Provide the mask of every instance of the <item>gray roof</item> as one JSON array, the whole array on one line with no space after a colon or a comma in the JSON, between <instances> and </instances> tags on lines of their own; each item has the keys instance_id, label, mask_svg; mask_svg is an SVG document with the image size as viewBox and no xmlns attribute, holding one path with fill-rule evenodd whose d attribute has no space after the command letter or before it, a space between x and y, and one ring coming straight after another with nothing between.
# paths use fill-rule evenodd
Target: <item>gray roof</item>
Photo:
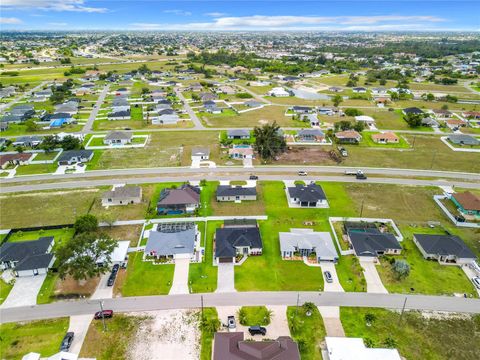
<instances>
[{"instance_id":1,"label":"gray roof","mask_svg":"<svg viewBox=\"0 0 480 360\"><path fill-rule=\"evenodd\" d=\"M450 141L455 144L470 145L480 145L480 140L479 140L472 136L463 134L456 134L448 136L449 141Z\"/></svg>"},{"instance_id":2,"label":"gray roof","mask_svg":"<svg viewBox=\"0 0 480 360\"><path fill-rule=\"evenodd\" d=\"M255 187L229 186L231 185L219 185L217 188L216 195L217 197L222 196L256 196L257 192Z\"/></svg>"},{"instance_id":3,"label":"gray roof","mask_svg":"<svg viewBox=\"0 0 480 360\"><path fill-rule=\"evenodd\" d=\"M193 227L188 229L174 232L167 232L151 231L145 248L145 253L149 254L153 252L158 256L166 256L180 254L193 254L195 238L195 228Z\"/></svg>"},{"instance_id":4,"label":"gray roof","mask_svg":"<svg viewBox=\"0 0 480 360\"><path fill-rule=\"evenodd\" d=\"M280 232L279 235L281 252L287 251L291 251L293 252L302 249L315 251L317 257L328 258L333 258L338 257L336 249L329 232L315 232L311 229L291 229L290 232Z\"/></svg>"},{"instance_id":5,"label":"gray roof","mask_svg":"<svg viewBox=\"0 0 480 360\"><path fill-rule=\"evenodd\" d=\"M230 130L227 130L227 136L240 137L249 137L250 135L250 131L245 129L234 129Z\"/></svg>"},{"instance_id":6,"label":"gray roof","mask_svg":"<svg viewBox=\"0 0 480 360\"><path fill-rule=\"evenodd\" d=\"M126 111L119 111L113 112L108 114L108 117L126 117L130 116L130 111L128 110L124 110Z\"/></svg>"},{"instance_id":7,"label":"gray roof","mask_svg":"<svg viewBox=\"0 0 480 360\"><path fill-rule=\"evenodd\" d=\"M92 155L93 157L93 151L91 150L67 150L69 151L64 151L60 156L57 161L59 162L64 161L69 161L73 158L84 158L89 159Z\"/></svg>"},{"instance_id":8,"label":"gray roof","mask_svg":"<svg viewBox=\"0 0 480 360\"><path fill-rule=\"evenodd\" d=\"M18 122L24 120L23 115L19 114L8 114L10 115L5 115L1 117L0 121L4 123L14 122Z\"/></svg>"},{"instance_id":9,"label":"gray roof","mask_svg":"<svg viewBox=\"0 0 480 360\"><path fill-rule=\"evenodd\" d=\"M20 136L16 138L14 142L20 142L29 143L39 141L43 140L42 139L42 138L38 136Z\"/></svg>"},{"instance_id":10,"label":"gray roof","mask_svg":"<svg viewBox=\"0 0 480 360\"><path fill-rule=\"evenodd\" d=\"M475 255L458 236L450 235L443 235L421 234L414 234L414 236L420 246L427 254L440 255L453 255L459 258L467 258L476 259Z\"/></svg>"},{"instance_id":11,"label":"gray roof","mask_svg":"<svg viewBox=\"0 0 480 360\"><path fill-rule=\"evenodd\" d=\"M249 100L245 102L244 105L251 107L257 107L261 105L263 105L263 103L259 101L253 100Z\"/></svg>"},{"instance_id":12,"label":"gray roof","mask_svg":"<svg viewBox=\"0 0 480 360\"><path fill-rule=\"evenodd\" d=\"M317 136L321 137L325 135L324 134L320 129L302 129L297 132L298 136L302 137L306 136L308 137L313 136Z\"/></svg>"},{"instance_id":13,"label":"gray roof","mask_svg":"<svg viewBox=\"0 0 480 360\"><path fill-rule=\"evenodd\" d=\"M417 107L411 107L403 109L403 112L407 114L410 113L419 114L423 114L424 112L420 109Z\"/></svg>"},{"instance_id":14,"label":"gray roof","mask_svg":"<svg viewBox=\"0 0 480 360\"><path fill-rule=\"evenodd\" d=\"M312 183L305 186L300 184L296 184L295 187L289 187L288 192L291 198L297 198L301 202L316 202L320 200L326 200L326 196L321 186L314 183Z\"/></svg>"},{"instance_id":15,"label":"gray roof","mask_svg":"<svg viewBox=\"0 0 480 360\"><path fill-rule=\"evenodd\" d=\"M349 231L348 233L349 237L354 249L357 256L372 256L376 257L379 252L383 252L390 249L396 249L400 250L402 249L399 243L393 234L387 233L377 233L363 232Z\"/></svg>"},{"instance_id":16,"label":"gray roof","mask_svg":"<svg viewBox=\"0 0 480 360\"><path fill-rule=\"evenodd\" d=\"M3 244L0 248L0 261L21 261L27 258L32 256L45 254L50 246L54 240L54 237L41 237L37 240L16 242L7 242Z\"/></svg>"},{"instance_id":17,"label":"gray roof","mask_svg":"<svg viewBox=\"0 0 480 360\"><path fill-rule=\"evenodd\" d=\"M210 152L210 149L207 147L193 147L192 150L192 156L209 156Z\"/></svg>"},{"instance_id":18,"label":"gray roof","mask_svg":"<svg viewBox=\"0 0 480 360\"><path fill-rule=\"evenodd\" d=\"M216 230L215 244L216 242L215 255L217 257L234 257L236 253L236 247L263 248L260 232L258 227L224 227Z\"/></svg>"},{"instance_id":19,"label":"gray roof","mask_svg":"<svg viewBox=\"0 0 480 360\"><path fill-rule=\"evenodd\" d=\"M133 136L131 132L117 131L111 131L106 135L104 139L107 140L130 140L132 137Z\"/></svg>"},{"instance_id":20,"label":"gray roof","mask_svg":"<svg viewBox=\"0 0 480 360\"><path fill-rule=\"evenodd\" d=\"M54 257L55 256L51 253L47 253L47 254L36 255L28 257L21 261L15 266L15 270L18 271L38 269L48 268Z\"/></svg>"},{"instance_id":21,"label":"gray roof","mask_svg":"<svg viewBox=\"0 0 480 360\"><path fill-rule=\"evenodd\" d=\"M115 190L106 191L102 196L103 199L121 199L128 198L141 197L142 191L141 187L139 186L120 186L113 189Z\"/></svg>"}]
</instances>

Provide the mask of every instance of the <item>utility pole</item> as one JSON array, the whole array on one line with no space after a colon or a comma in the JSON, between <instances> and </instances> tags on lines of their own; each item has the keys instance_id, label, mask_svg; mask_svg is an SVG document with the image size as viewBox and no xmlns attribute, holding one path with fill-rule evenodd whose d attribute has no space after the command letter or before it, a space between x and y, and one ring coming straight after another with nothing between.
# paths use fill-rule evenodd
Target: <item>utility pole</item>
<instances>
[{"instance_id":1,"label":"utility pole","mask_svg":"<svg viewBox=\"0 0 480 360\"><path fill-rule=\"evenodd\" d=\"M296 307L296 311L295 316L299 315L298 314L299 300L299 293L297 293L297 298Z\"/></svg>"},{"instance_id":2,"label":"utility pole","mask_svg":"<svg viewBox=\"0 0 480 360\"><path fill-rule=\"evenodd\" d=\"M101 301L99 302L101 311L103 327L105 333L107 330L107 329L105 321L105 317L103 309L103 301Z\"/></svg>"},{"instance_id":3,"label":"utility pole","mask_svg":"<svg viewBox=\"0 0 480 360\"><path fill-rule=\"evenodd\" d=\"M361 218L363 214L364 204L364 199L362 199L361 207L360 216Z\"/></svg>"},{"instance_id":4,"label":"utility pole","mask_svg":"<svg viewBox=\"0 0 480 360\"><path fill-rule=\"evenodd\" d=\"M408 298L406 296L404 302L402 309L399 320L399 325L400 325L402 320L406 305L407 301Z\"/></svg>"}]
</instances>

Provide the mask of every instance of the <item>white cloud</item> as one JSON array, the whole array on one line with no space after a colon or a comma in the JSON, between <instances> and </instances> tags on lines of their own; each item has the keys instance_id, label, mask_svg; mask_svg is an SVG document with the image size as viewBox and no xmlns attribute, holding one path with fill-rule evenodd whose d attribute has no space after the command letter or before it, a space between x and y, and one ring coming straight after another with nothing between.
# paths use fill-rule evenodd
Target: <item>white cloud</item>
<instances>
[{"instance_id":1,"label":"white cloud","mask_svg":"<svg viewBox=\"0 0 480 360\"><path fill-rule=\"evenodd\" d=\"M182 10L180 9L173 9L169 10L164 10L163 13L172 14L180 16L191 16L192 14L191 12Z\"/></svg>"},{"instance_id":2,"label":"white cloud","mask_svg":"<svg viewBox=\"0 0 480 360\"><path fill-rule=\"evenodd\" d=\"M23 21L17 18L11 17L0 17L0 24L22 24L23 22Z\"/></svg>"},{"instance_id":3,"label":"white cloud","mask_svg":"<svg viewBox=\"0 0 480 360\"><path fill-rule=\"evenodd\" d=\"M99 13L103 13L109 10L105 8L84 6L86 0L1 0L0 7L7 9L35 9L51 11L57 11L61 12L66 11L76 12Z\"/></svg>"},{"instance_id":4,"label":"white cloud","mask_svg":"<svg viewBox=\"0 0 480 360\"><path fill-rule=\"evenodd\" d=\"M445 19L433 16L413 16L391 15L365 16L343 16L329 17L307 16L273 16L253 15L255 16L235 17L221 17L213 19L211 22L187 23L136 23L130 24L132 29L141 30L264 30L268 31L289 30L356 30L360 31L391 30L418 30L430 28L435 24L446 21Z\"/></svg>"},{"instance_id":5,"label":"white cloud","mask_svg":"<svg viewBox=\"0 0 480 360\"><path fill-rule=\"evenodd\" d=\"M218 12L209 12L211 13L207 13L203 14L206 16L215 17L222 17L227 15L226 13Z\"/></svg>"}]
</instances>

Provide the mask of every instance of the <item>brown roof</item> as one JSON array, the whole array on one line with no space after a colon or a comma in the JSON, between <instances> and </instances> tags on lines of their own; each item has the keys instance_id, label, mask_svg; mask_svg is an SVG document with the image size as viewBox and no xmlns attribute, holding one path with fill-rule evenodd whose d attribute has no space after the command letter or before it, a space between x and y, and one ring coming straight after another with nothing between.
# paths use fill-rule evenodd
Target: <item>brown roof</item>
<instances>
[{"instance_id":1,"label":"brown roof","mask_svg":"<svg viewBox=\"0 0 480 360\"><path fill-rule=\"evenodd\" d=\"M476 195L468 191L461 193L456 193L452 195L459 204L466 210L471 210L480 211L480 198Z\"/></svg>"},{"instance_id":2,"label":"brown roof","mask_svg":"<svg viewBox=\"0 0 480 360\"><path fill-rule=\"evenodd\" d=\"M348 130L344 131L338 132L334 135L338 138L351 138L356 139L361 138L361 136L357 131L353 130Z\"/></svg>"},{"instance_id":3,"label":"brown roof","mask_svg":"<svg viewBox=\"0 0 480 360\"><path fill-rule=\"evenodd\" d=\"M214 343L213 360L297 360L301 360L297 343L287 336L277 338L277 340L259 341L244 341L244 332L230 332L220 333L216 332L214 339Z\"/></svg>"},{"instance_id":4,"label":"brown roof","mask_svg":"<svg viewBox=\"0 0 480 360\"><path fill-rule=\"evenodd\" d=\"M160 199L157 205L169 205L198 204L200 199L200 194L195 189L188 185L187 185L179 189L165 189L165 192L161 194Z\"/></svg>"},{"instance_id":5,"label":"brown roof","mask_svg":"<svg viewBox=\"0 0 480 360\"><path fill-rule=\"evenodd\" d=\"M12 161L27 161L34 155L31 153L17 153L13 154L10 154L0 155L0 166L2 166L6 163Z\"/></svg>"},{"instance_id":6,"label":"brown roof","mask_svg":"<svg viewBox=\"0 0 480 360\"><path fill-rule=\"evenodd\" d=\"M383 132L385 133L380 133L374 134L372 135L372 139L381 139L394 140L398 140L398 136L396 135L392 132Z\"/></svg>"}]
</instances>

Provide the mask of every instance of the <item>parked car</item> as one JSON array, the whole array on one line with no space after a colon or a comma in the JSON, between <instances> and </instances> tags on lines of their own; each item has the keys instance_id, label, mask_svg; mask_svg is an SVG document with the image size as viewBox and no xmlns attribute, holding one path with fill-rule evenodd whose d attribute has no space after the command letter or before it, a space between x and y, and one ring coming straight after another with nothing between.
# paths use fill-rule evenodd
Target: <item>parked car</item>
<instances>
[{"instance_id":1,"label":"parked car","mask_svg":"<svg viewBox=\"0 0 480 360\"><path fill-rule=\"evenodd\" d=\"M340 153L343 157L348 157L348 153L346 149L345 148L340 146L339 148L338 146L338 149Z\"/></svg>"},{"instance_id":2,"label":"parked car","mask_svg":"<svg viewBox=\"0 0 480 360\"><path fill-rule=\"evenodd\" d=\"M113 310L102 310L104 311L99 311L95 313L94 318L94 319L111 318L113 315Z\"/></svg>"},{"instance_id":3,"label":"parked car","mask_svg":"<svg viewBox=\"0 0 480 360\"><path fill-rule=\"evenodd\" d=\"M107 286L113 286L115 281L116 276L117 275L112 273L109 278L107 282Z\"/></svg>"},{"instance_id":4,"label":"parked car","mask_svg":"<svg viewBox=\"0 0 480 360\"><path fill-rule=\"evenodd\" d=\"M117 273L120 267L120 266L119 264L115 264L112 269L112 274L115 273Z\"/></svg>"},{"instance_id":5,"label":"parked car","mask_svg":"<svg viewBox=\"0 0 480 360\"><path fill-rule=\"evenodd\" d=\"M326 279L327 283L331 283L333 282L333 278L330 272L328 271L324 271L325 281Z\"/></svg>"},{"instance_id":6,"label":"parked car","mask_svg":"<svg viewBox=\"0 0 480 360\"><path fill-rule=\"evenodd\" d=\"M74 332L67 332L63 339L60 347L60 351L65 351L67 352L69 350L71 345L73 341L74 336Z\"/></svg>"},{"instance_id":7,"label":"parked car","mask_svg":"<svg viewBox=\"0 0 480 360\"><path fill-rule=\"evenodd\" d=\"M228 316L227 321L227 325L229 333L230 332L234 332L236 329L236 324L235 317L233 316Z\"/></svg>"},{"instance_id":8,"label":"parked car","mask_svg":"<svg viewBox=\"0 0 480 360\"><path fill-rule=\"evenodd\" d=\"M249 179L252 180L258 180L258 176L254 175L250 175Z\"/></svg>"},{"instance_id":9,"label":"parked car","mask_svg":"<svg viewBox=\"0 0 480 360\"><path fill-rule=\"evenodd\" d=\"M476 277L472 278L472 281L477 289L480 289L480 277Z\"/></svg>"},{"instance_id":10,"label":"parked car","mask_svg":"<svg viewBox=\"0 0 480 360\"><path fill-rule=\"evenodd\" d=\"M255 335L260 335L265 336L267 332L266 328L261 326L250 326L248 330L250 334L250 335L254 336Z\"/></svg>"},{"instance_id":11,"label":"parked car","mask_svg":"<svg viewBox=\"0 0 480 360\"><path fill-rule=\"evenodd\" d=\"M301 176L306 176L309 174L305 171L298 171L298 175Z\"/></svg>"}]
</instances>

